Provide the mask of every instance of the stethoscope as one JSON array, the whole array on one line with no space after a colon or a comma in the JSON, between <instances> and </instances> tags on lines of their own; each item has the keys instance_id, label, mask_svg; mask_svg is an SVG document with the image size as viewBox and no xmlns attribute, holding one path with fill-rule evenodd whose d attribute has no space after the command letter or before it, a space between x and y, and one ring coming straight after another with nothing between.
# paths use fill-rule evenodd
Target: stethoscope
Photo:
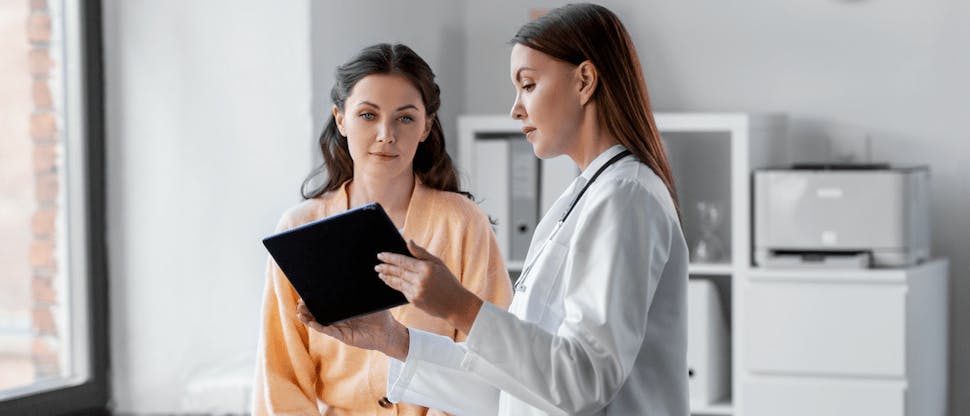
<instances>
[{"instance_id":1,"label":"stethoscope","mask_svg":"<svg viewBox=\"0 0 970 416\"><path fill-rule=\"evenodd\" d=\"M569 215L586 191L604 170L624 157L632 153L628 150L624 150L614 156L598 169L574 199L567 210L556 224L548 239L543 244L533 258L533 260L522 272L515 286L515 292L524 292L526 288L525 283L534 263L543 253L545 248L553 239L562 227Z\"/></svg>"}]
</instances>

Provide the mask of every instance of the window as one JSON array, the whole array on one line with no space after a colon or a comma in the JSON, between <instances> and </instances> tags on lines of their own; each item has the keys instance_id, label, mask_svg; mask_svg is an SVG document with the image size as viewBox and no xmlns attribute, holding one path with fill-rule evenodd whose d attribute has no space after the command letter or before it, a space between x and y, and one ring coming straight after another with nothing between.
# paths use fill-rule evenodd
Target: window
<instances>
[{"instance_id":1,"label":"window","mask_svg":"<svg viewBox=\"0 0 970 416\"><path fill-rule=\"evenodd\" d=\"M107 315L104 204L103 118L100 1L77 0L0 0L0 414L105 411L108 396L107 367Z\"/></svg>"}]
</instances>

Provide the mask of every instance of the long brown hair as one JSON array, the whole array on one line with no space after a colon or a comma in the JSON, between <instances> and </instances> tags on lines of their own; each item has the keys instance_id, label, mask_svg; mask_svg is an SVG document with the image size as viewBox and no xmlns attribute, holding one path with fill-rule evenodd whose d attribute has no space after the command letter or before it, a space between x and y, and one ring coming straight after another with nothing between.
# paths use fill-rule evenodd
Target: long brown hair
<instances>
[{"instance_id":1,"label":"long brown hair","mask_svg":"<svg viewBox=\"0 0 970 416\"><path fill-rule=\"evenodd\" d=\"M617 140L657 174L667 187L679 216L680 210L672 175L661 138L654 119L642 71L634 45L622 22L613 12L599 5L582 3L568 5L554 9L543 16L522 26L513 38L512 43L520 44L577 66L588 59L598 71L600 80L593 96L598 108L598 119Z\"/></svg>"},{"instance_id":2,"label":"long brown hair","mask_svg":"<svg viewBox=\"0 0 970 416\"><path fill-rule=\"evenodd\" d=\"M349 61L337 67L335 83L330 92L331 101L342 113L346 100L356 83L368 75L379 74L396 74L406 77L420 92L426 109L426 114L432 121L431 130L427 139L418 145L412 164L414 172L424 185L434 189L460 193L472 198L470 193L460 191L458 175L452 161L445 148L445 138L437 112L440 106L440 89L435 80L435 76L429 65L410 48L404 45L382 43L365 48ZM301 194L305 200L340 188L344 183L353 178L354 167L346 139L338 130L335 117L331 114L328 122L318 140L323 157L323 163L312 170L301 185ZM312 180L323 173L327 175L322 185L308 190Z\"/></svg>"}]
</instances>

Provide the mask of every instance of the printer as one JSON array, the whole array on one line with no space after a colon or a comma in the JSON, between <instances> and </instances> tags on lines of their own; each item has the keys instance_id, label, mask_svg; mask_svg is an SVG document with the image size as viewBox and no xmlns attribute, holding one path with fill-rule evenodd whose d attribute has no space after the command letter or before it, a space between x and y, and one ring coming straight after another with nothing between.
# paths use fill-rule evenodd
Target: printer
<instances>
[{"instance_id":1,"label":"printer","mask_svg":"<svg viewBox=\"0 0 970 416\"><path fill-rule=\"evenodd\" d=\"M754 264L763 267L835 267L840 268L903 267L919 263L929 258L929 167L893 168L886 164L804 164L782 169L778 168L758 169L753 174L754 202Z\"/></svg>"}]
</instances>

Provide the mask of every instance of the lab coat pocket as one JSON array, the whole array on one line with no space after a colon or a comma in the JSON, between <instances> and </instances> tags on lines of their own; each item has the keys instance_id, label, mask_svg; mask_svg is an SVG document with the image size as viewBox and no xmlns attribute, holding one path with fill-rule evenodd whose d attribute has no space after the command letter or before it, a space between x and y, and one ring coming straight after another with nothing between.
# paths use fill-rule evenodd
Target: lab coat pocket
<instances>
[{"instance_id":1,"label":"lab coat pocket","mask_svg":"<svg viewBox=\"0 0 970 416\"><path fill-rule=\"evenodd\" d=\"M554 330L559 323L551 321L562 318L562 273L568 251L566 246L554 240L548 240L545 247L540 256L534 261L529 270L527 286L525 290L527 299L524 317L527 321L536 323L541 327L548 330Z\"/></svg>"}]
</instances>

